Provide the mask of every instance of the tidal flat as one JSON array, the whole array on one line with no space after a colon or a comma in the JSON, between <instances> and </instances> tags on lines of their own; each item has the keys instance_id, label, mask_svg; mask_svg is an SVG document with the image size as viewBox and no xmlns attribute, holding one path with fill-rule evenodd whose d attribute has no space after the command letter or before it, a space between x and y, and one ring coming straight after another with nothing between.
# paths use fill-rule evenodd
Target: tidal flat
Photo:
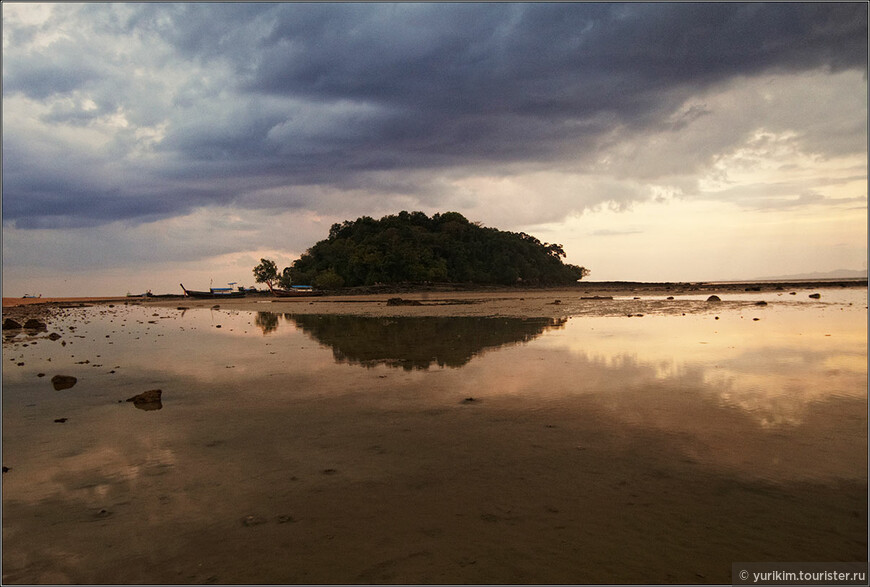
<instances>
[{"instance_id":1,"label":"tidal flat","mask_svg":"<svg viewBox=\"0 0 870 587\"><path fill-rule=\"evenodd\" d=\"M3 330L3 584L83 583L87 584L626 583L730 584L732 561L867 561L867 289L822 287L810 290L720 293L721 303L706 302L707 292L624 292L609 299L583 299L581 291L412 296L420 305L388 306L383 297L97 304L53 309L43 330ZM160 401L134 403L127 399L158 388ZM75 377L73 386L55 390L55 375Z\"/></svg>"}]
</instances>

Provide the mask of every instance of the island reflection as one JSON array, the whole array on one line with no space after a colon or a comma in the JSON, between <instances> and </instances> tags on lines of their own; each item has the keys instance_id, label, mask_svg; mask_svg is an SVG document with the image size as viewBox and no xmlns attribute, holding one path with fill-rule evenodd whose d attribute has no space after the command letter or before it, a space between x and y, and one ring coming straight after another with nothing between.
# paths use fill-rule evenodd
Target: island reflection
<instances>
[{"instance_id":1,"label":"island reflection","mask_svg":"<svg viewBox=\"0 0 870 587\"><path fill-rule=\"evenodd\" d=\"M321 343L332 347L334 358L339 362L371 367L381 364L406 370L427 369L433 365L455 368L462 367L484 350L530 341L547 330L563 328L566 318L417 317L366 317L342 315L285 315L301 330ZM267 320L258 318L258 324L273 324Z\"/></svg>"}]
</instances>

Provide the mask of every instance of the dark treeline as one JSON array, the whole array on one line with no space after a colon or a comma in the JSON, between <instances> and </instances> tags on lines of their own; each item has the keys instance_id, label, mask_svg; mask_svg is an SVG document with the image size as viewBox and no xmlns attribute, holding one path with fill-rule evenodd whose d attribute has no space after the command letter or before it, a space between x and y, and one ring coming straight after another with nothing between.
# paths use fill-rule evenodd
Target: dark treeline
<instances>
[{"instance_id":1,"label":"dark treeline","mask_svg":"<svg viewBox=\"0 0 870 587\"><path fill-rule=\"evenodd\" d=\"M470 222L458 212L448 212L428 217L424 212L403 212L376 220L368 216L332 225L327 239L318 242L284 271L281 281L331 288L407 282L446 282L450 283L552 285L572 284L589 273L584 267L563 263L565 255L561 245L544 243L529 234L502 231Z\"/></svg>"}]
</instances>

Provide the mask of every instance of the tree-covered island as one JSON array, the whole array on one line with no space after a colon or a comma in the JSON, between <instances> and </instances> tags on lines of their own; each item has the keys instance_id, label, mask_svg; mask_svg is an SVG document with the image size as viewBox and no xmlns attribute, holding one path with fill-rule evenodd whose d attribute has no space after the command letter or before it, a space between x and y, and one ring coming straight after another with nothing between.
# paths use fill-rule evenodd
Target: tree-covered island
<instances>
[{"instance_id":1,"label":"tree-covered island","mask_svg":"<svg viewBox=\"0 0 870 587\"><path fill-rule=\"evenodd\" d=\"M376 220L365 215L354 221L333 224L326 239L319 241L279 274L275 261L264 259L253 271L257 282L288 287L292 284L305 284L324 289L382 284L435 282L486 285L571 285L590 273L586 268L562 262L566 255L561 245L544 243L530 235L499 230L471 222L458 212L446 212L428 217L424 212L402 212Z\"/></svg>"}]
</instances>

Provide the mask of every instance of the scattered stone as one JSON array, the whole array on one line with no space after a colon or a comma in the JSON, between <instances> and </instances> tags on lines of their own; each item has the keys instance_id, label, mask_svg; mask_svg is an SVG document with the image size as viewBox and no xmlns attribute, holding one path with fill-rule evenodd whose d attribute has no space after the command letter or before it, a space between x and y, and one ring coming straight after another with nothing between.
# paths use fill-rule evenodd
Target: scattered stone
<instances>
[{"instance_id":1,"label":"scattered stone","mask_svg":"<svg viewBox=\"0 0 870 587\"><path fill-rule=\"evenodd\" d=\"M214 305L210 308L213 310L220 309L220 305Z\"/></svg>"},{"instance_id":2,"label":"scattered stone","mask_svg":"<svg viewBox=\"0 0 870 587\"><path fill-rule=\"evenodd\" d=\"M113 513L105 509L101 509L95 515L96 518L107 518L111 516L112 514Z\"/></svg>"},{"instance_id":3,"label":"scattered stone","mask_svg":"<svg viewBox=\"0 0 870 587\"><path fill-rule=\"evenodd\" d=\"M336 474L337 472L337 470L332 468L327 468L322 471L322 473L327 475Z\"/></svg>"},{"instance_id":4,"label":"scattered stone","mask_svg":"<svg viewBox=\"0 0 870 587\"><path fill-rule=\"evenodd\" d=\"M50 380L55 390L63 390L68 389L74 386L77 382L77 378L72 376L64 375L56 375Z\"/></svg>"},{"instance_id":5,"label":"scattered stone","mask_svg":"<svg viewBox=\"0 0 870 587\"><path fill-rule=\"evenodd\" d=\"M65 418L59 418L54 420L55 423L64 423L69 419L64 417Z\"/></svg>"},{"instance_id":6,"label":"scattered stone","mask_svg":"<svg viewBox=\"0 0 870 587\"><path fill-rule=\"evenodd\" d=\"M26 321L23 326L24 329L33 330L46 330L47 328L46 324L34 318L31 318Z\"/></svg>"},{"instance_id":7,"label":"scattered stone","mask_svg":"<svg viewBox=\"0 0 870 587\"><path fill-rule=\"evenodd\" d=\"M819 293L809 294L809 298L816 299L820 299L821 297L821 295Z\"/></svg>"},{"instance_id":8,"label":"scattered stone","mask_svg":"<svg viewBox=\"0 0 870 587\"><path fill-rule=\"evenodd\" d=\"M162 403L161 399L162 395L162 390L158 389L154 389L143 392L126 400L128 402L132 402L136 408L148 411L154 410L158 410L162 408Z\"/></svg>"},{"instance_id":9,"label":"scattered stone","mask_svg":"<svg viewBox=\"0 0 870 587\"><path fill-rule=\"evenodd\" d=\"M759 318L755 317L757 318L753 318L753 321L758 321L761 319Z\"/></svg>"},{"instance_id":10,"label":"scattered stone","mask_svg":"<svg viewBox=\"0 0 870 587\"><path fill-rule=\"evenodd\" d=\"M553 305L557 305L561 304L561 300L557 299L550 304Z\"/></svg>"},{"instance_id":11,"label":"scattered stone","mask_svg":"<svg viewBox=\"0 0 870 587\"><path fill-rule=\"evenodd\" d=\"M676 299L672 296L669 296L665 299L669 300L673 300Z\"/></svg>"},{"instance_id":12,"label":"scattered stone","mask_svg":"<svg viewBox=\"0 0 870 587\"><path fill-rule=\"evenodd\" d=\"M468 397L461 401L460 403L465 404L476 403L480 401L480 400L473 397Z\"/></svg>"},{"instance_id":13,"label":"scattered stone","mask_svg":"<svg viewBox=\"0 0 870 587\"><path fill-rule=\"evenodd\" d=\"M290 523L295 522L295 520L292 516L288 515L280 515L275 518L277 522L277 523L281 524L286 523Z\"/></svg>"},{"instance_id":14,"label":"scattered stone","mask_svg":"<svg viewBox=\"0 0 870 587\"><path fill-rule=\"evenodd\" d=\"M61 335L55 332L53 332L48 335L48 339L55 341L61 338Z\"/></svg>"},{"instance_id":15,"label":"scattered stone","mask_svg":"<svg viewBox=\"0 0 870 587\"><path fill-rule=\"evenodd\" d=\"M613 296L581 296L580 300L613 300ZM560 303L560 300L557 300L553 303ZM639 298L633 298L636 299L641 299Z\"/></svg>"},{"instance_id":16,"label":"scattered stone","mask_svg":"<svg viewBox=\"0 0 870 587\"><path fill-rule=\"evenodd\" d=\"M189 308L184 306L180 306L176 308L178 309L176 310L183 310L181 311L188 310Z\"/></svg>"},{"instance_id":17,"label":"scattered stone","mask_svg":"<svg viewBox=\"0 0 870 587\"><path fill-rule=\"evenodd\" d=\"M761 291L761 288L759 287L748 287L744 289L746 290L744 291Z\"/></svg>"},{"instance_id":18,"label":"scattered stone","mask_svg":"<svg viewBox=\"0 0 870 587\"><path fill-rule=\"evenodd\" d=\"M2 327L2 331L3 330L22 329L22 325L16 321L10 318L4 320Z\"/></svg>"},{"instance_id":19,"label":"scattered stone","mask_svg":"<svg viewBox=\"0 0 870 587\"><path fill-rule=\"evenodd\" d=\"M219 324L214 327L218 328L220 328L223 326Z\"/></svg>"},{"instance_id":20,"label":"scattered stone","mask_svg":"<svg viewBox=\"0 0 870 587\"><path fill-rule=\"evenodd\" d=\"M266 523L266 519L259 516L249 515L242 519L242 524L247 527L255 526Z\"/></svg>"},{"instance_id":21,"label":"scattered stone","mask_svg":"<svg viewBox=\"0 0 870 587\"><path fill-rule=\"evenodd\" d=\"M712 295L708 297L706 301L709 302L719 302L722 300L716 295Z\"/></svg>"},{"instance_id":22,"label":"scattered stone","mask_svg":"<svg viewBox=\"0 0 870 587\"><path fill-rule=\"evenodd\" d=\"M37 377L43 377L47 374L43 373L39 373L38 372Z\"/></svg>"},{"instance_id":23,"label":"scattered stone","mask_svg":"<svg viewBox=\"0 0 870 587\"><path fill-rule=\"evenodd\" d=\"M421 306L423 305L420 301L416 300L406 300L400 297L396 297L392 298L389 298L386 303L389 306Z\"/></svg>"},{"instance_id":24,"label":"scattered stone","mask_svg":"<svg viewBox=\"0 0 870 587\"><path fill-rule=\"evenodd\" d=\"M768 305L767 302L763 301L759 301L754 304L757 306L766 306Z\"/></svg>"}]
</instances>

